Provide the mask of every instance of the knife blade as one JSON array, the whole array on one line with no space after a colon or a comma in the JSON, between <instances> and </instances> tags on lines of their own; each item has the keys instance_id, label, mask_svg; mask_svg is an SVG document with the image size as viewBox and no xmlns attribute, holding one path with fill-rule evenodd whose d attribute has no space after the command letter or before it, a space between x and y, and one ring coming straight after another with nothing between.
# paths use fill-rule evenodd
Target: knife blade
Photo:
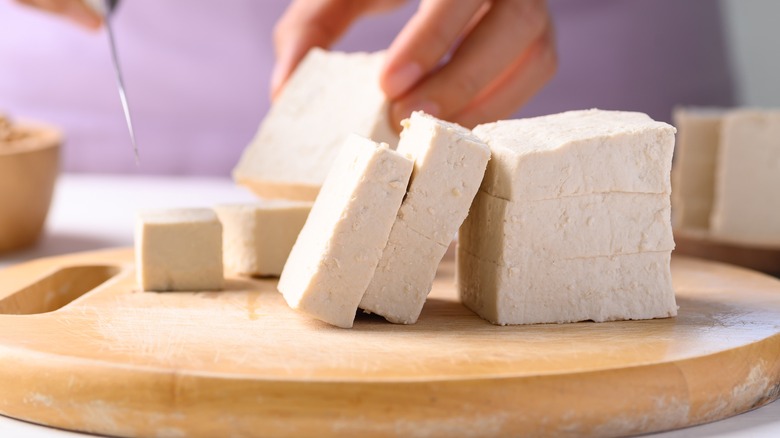
<instances>
[{"instance_id":1,"label":"knife blade","mask_svg":"<svg viewBox=\"0 0 780 438\"><path fill-rule=\"evenodd\" d=\"M136 166L139 166L139 154L128 101L118 54L115 41L115 36L113 26L111 20L111 16L120 0L86 0L86 3L103 17L109 44L110 51L116 79L120 100L123 110L125 119L129 133L135 159Z\"/></svg>"}]
</instances>

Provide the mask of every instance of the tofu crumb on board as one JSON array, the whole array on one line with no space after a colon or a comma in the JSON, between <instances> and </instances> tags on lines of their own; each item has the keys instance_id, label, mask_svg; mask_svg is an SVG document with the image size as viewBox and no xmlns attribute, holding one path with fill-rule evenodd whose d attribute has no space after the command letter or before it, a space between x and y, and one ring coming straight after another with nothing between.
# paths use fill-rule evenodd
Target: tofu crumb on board
<instances>
[{"instance_id":1,"label":"tofu crumb on board","mask_svg":"<svg viewBox=\"0 0 780 438\"><path fill-rule=\"evenodd\" d=\"M340 148L351 132L395 147L399 138L389 122L388 102L379 85L379 77L384 58L384 52L368 53L345 53L313 48L300 63L279 95L261 124L255 137L247 147L233 173L236 182L249 188L263 198L278 198L314 201Z\"/></svg>"},{"instance_id":2,"label":"tofu crumb on board","mask_svg":"<svg viewBox=\"0 0 780 438\"><path fill-rule=\"evenodd\" d=\"M290 306L312 317L342 328L352 327L356 311L380 259L406 190L413 167L412 159L390 149L387 144L380 144L357 135L351 135L344 144L327 177L285 265L277 287Z\"/></svg>"},{"instance_id":3,"label":"tofu crumb on board","mask_svg":"<svg viewBox=\"0 0 780 438\"><path fill-rule=\"evenodd\" d=\"M474 133L490 146L492 157L471 212L461 228L457 254L457 284L463 303L482 317L496 324L562 323L587 320L600 321L670 317L676 315L677 309L671 282L669 256L674 246L670 214L670 174L675 128L640 113L594 110L584 110L527 119L501 121L476 127Z\"/></svg>"},{"instance_id":4,"label":"tofu crumb on board","mask_svg":"<svg viewBox=\"0 0 780 438\"><path fill-rule=\"evenodd\" d=\"M305 201L271 200L262 200L251 204L233 204L216 206L215 211L223 227L223 260L226 269L240 275L257 276L279 276L311 209L312 203Z\"/></svg>"},{"instance_id":5,"label":"tofu crumb on board","mask_svg":"<svg viewBox=\"0 0 780 438\"><path fill-rule=\"evenodd\" d=\"M135 250L137 282L141 289L147 291L214 291L222 289L224 280L222 254L222 226L213 210L194 208L143 211L137 214L135 234Z\"/></svg>"},{"instance_id":6,"label":"tofu crumb on board","mask_svg":"<svg viewBox=\"0 0 780 438\"><path fill-rule=\"evenodd\" d=\"M378 314L395 323L411 324L417 321L433 282L437 268L458 228L465 218L483 177L491 153L486 144L467 129L455 124L443 121L421 112L414 112L409 119L405 120L398 151L414 158L414 167L407 194L401 206L373 278L359 305L366 312Z\"/></svg>"}]
</instances>

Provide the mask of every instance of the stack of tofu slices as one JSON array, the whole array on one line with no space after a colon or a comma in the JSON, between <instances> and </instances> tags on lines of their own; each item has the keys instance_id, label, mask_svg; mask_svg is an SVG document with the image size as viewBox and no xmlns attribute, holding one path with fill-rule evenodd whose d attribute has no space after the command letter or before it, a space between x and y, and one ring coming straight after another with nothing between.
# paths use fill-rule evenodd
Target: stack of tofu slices
<instances>
[{"instance_id":1,"label":"stack of tofu slices","mask_svg":"<svg viewBox=\"0 0 780 438\"><path fill-rule=\"evenodd\" d=\"M292 308L338 327L351 328L358 309L381 315L392 323L415 324L431 289L438 266L459 228L457 283L464 304L485 319L498 325L657 318L675 316L677 308L671 283L670 254L674 246L670 221L670 172L675 128L638 113L590 110L487 124L470 130L417 111L404 121L397 149L387 125L387 105L377 84L382 54L341 54L316 50L310 53L284 90L234 173L237 180L264 196L316 199L281 273L278 288ZM290 133L311 139L311 133L298 133L310 120L324 118L329 109L315 106L339 100L332 112L344 110L344 117L330 126L322 126L323 141L294 141ZM345 126L353 126L352 134L344 135Z\"/></svg>"}]
</instances>

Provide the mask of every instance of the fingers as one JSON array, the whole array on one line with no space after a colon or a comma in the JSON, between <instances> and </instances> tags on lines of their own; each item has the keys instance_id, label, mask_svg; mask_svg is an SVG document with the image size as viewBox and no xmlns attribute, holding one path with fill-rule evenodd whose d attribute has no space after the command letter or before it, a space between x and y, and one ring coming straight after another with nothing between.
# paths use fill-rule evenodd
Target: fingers
<instances>
[{"instance_id":1,"label":"fingers","mask_svg":"<svg viewBox=\"0 0 780 438\"><path fill-rule=\"evenodd\" d=\"M17 0L18 3L33 7L65 17L82 26L91 29L98 29L102 23L102 19L100 15L81 0Z\"/></svg>"},{"instance_id":2,"label":"fingers","mask_svg":"<svg viewBox=\"0 0 780 438\"><path fill-rule=\"evenodd\" d=\"M536 94L554 75L557 68L557 56L555 48L553 29L551 24L548 31L533 43L524 56L519 59L471 104L462 111L451 118L455 122L467 127L472 128L478 124L507 118Z\"/></svg>"},{"instance_id":3,"label":"fingers","mask_svg":"<svg viewBox=\"0 0 780 438\"><path fill-rule=\"evenodd\" d=\"M394 103L391 109L392 122L397 125L414 110L419 109L426 110L439 117L449 119L463 111L490 87L503 74L514 67L526 54L533 42L545 34L550 26L549 14L544 0L495 0L485 15L465 37L448 62L437 71L427 76L409 92Z\"/></svg>"},{"instance_id":4,"label":"fingers","mask_svg":"<svg viewBox=\"0 0 780 438\"><path fill-rule=\"evenodd\" d=\"M271 93L273 97L277 95L296 66L312 47L329 47L346 31L355 19L364 14L383 11L398 6L407 0L294 0L274 28L274 43L276 51L276 64L272 73L271 86Z\"/></svg>"},{"instance_id":5,"label":"fingers","mask_svg":"<svg viewBox=\"0 0 780 438\"><path fill-rule=\"evenodd\" d=\"M441 59L449 52L472 18L482 6L488 3L484 0L423 0L417 12L398 35L388 50L386 63L379 82L388 98L394 99L406 92L426 74L433 70Z\"/></svg>"}]
</instances>

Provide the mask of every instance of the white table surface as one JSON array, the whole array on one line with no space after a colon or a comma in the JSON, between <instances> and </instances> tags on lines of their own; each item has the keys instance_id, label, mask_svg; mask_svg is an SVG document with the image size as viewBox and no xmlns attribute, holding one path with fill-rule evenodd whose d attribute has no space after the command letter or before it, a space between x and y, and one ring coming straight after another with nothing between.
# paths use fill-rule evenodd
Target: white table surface
<instances>
[{"instance_id":1,"label":"white table surface","mask_svg":"<svg viewBox=\"0 0 780 438\"><path fill-rule=\"evenodd\" d=\"M37 247L8 255L0 256L0 268L39 257L113 247L132 246L134 213L142 208L209 207L219 203L248 202L253 199L249 192L236 186L228 179L115 176L89 175L64 175L59 181L44 236ZM767 406L732 418L709 424L655 435L666 438L699 437L780 437L780 401ZM87 435L48 428L0 416L0 437L41 438L83 437Z\"/></svg>"}]
</instances>

